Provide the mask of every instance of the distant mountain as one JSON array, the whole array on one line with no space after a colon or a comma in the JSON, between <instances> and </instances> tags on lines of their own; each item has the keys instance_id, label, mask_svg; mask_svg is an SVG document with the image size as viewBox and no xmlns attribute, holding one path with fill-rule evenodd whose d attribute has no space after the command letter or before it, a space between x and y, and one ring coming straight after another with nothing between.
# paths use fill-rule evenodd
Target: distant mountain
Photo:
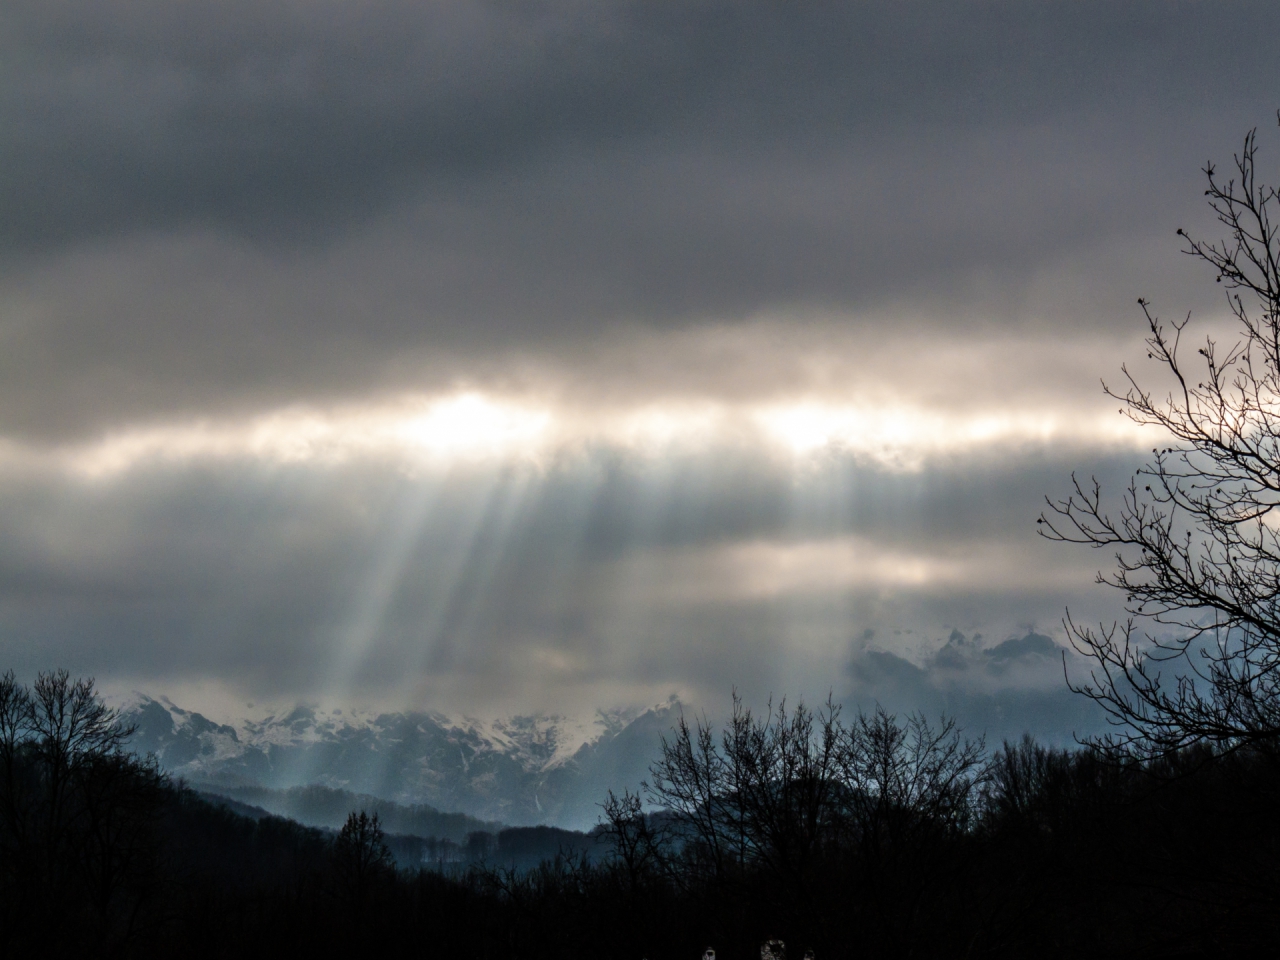
<instances>
[{"instance_id":1,"label":"distant mountain","mask_svg":"<svg viewBox=\"0 0 1280 960\"><path fill-rule=\"evenodd\" d=\"M504 826L501 822L483 820L458 812L443 812L430 805L422 804L405 805L374 796L313 784L282 789L245 785L219 784L189 779L190 785L207 798L213 798L241 815L254 817L271 814L288 818L308 826L340 830L351 811L362 810L371 814L378 814L382 828L389 833L448 840L460 844L465 843L470 834L479 831L497 834Z\"/></svg>"},{"instance_id":2,"label":"distant mountain","mask_svg":"<svg viewBox=\"0 0 1280 960\"><path fill-rule=\"evenodd\" d=\"M524 716L489 722L420 712L356 714L300 706L283 715L222 725L167 700L139 694L123 708L126 718L137 726L133 749L154 753L166 770L203 787L270 810L274 807L252 788L282 791L314 785L418 808L421 816L447 811L512 825L549 824L571 829L589 829L595 822L606 790L635 789L660 751L660 737L673 726L680 706L675 700L640 712L601 714L585 725L560 716ZM445 836L459 831L441 829L436 835Z\"/></svg>"},{"instance_id":3,"label":"distant mountain","mask_svg":"<svg viewBox=\"0 0 1280 960\"><path fill-rule=\"evenodd\" d=\"M384 839L398 866L407 869L426 867L448 871L476 863L528 871L559 855L596 859L609 848L599 831L581 832L546 825L515 827L477 820L461 813L445 813L423 806L407 807L377 798L314 785L278 790L260 787L227 787L196 790L202 800L255 821L274 816L287 818L303 825L338 831L350 812L358 809L377 814L384 832Z\"/></svg>"}]
</instances>

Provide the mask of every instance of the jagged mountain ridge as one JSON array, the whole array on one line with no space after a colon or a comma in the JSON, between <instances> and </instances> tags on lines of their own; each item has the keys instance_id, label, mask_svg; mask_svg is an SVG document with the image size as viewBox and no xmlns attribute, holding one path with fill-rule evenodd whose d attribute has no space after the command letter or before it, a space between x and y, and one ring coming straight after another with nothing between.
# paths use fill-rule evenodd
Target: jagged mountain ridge
<instances>
[{"instance_id":1,"label":"jagged mountain ridge","mask_svg":"<svg viewBox=\"0 0 1280 960\"><path fill-rule=\"evenodd\" d=\"M671 728L680 704L675 700L639 712L601 713L588 724L557 716L522 716L488 722L424 712L360 714L298 706L286 714L223 725L162 698L138 694L124 708L125 719L137 726L133 749L154 753L165 770L198 784L284 789L316 784L408 805L424 805L512 825L548 824L575 829L587 829L595 822L605 791L636 787L659 750L660 736Z\"/></svg>"}]
</instances>

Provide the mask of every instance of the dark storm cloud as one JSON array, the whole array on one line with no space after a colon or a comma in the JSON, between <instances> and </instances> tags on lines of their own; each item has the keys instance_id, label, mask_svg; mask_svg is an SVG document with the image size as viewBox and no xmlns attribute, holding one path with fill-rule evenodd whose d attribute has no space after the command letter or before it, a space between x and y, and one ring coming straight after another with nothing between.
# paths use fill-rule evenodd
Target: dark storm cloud
<instances>
[{"instance_id":1,"label":"dark storm cloud","mask_svg":"<svg viewBox=\"0 0 1280 960\"><path fill-rule=\"evenodd\" d=\"M577 307L667 314L749 306L772 297L840 298L903 259L903 244L918 245L912 271L962 268L980 262L1026 263L1030 251L1130 221L1145 206L1124 202L1141 191L1113 187L1141 169L1167 176L1165 149L1187 143L1217 116L1265 118L1276 73L1264 51L1279 22L1271 5L1139 4L654 4L297 4L15 3L7 6L3 152L6 181L0 228L12 250L143 229L209 227L307 242L343 223L425 199L426 232L466 260L477 245L514 274L564 273L568 259L612 295ZM627 252L644 294L628 289L617 258ZM1114 148L1140 139L1152 147L1123 160ZM1075 198L1086 181L1093 201L1083 210ZM1117 223L1097 224L1108 207ZM732 304L719 300L745 283Z\"/></svg>"},{"instance_id":2,"label":"dark storm cloud","mask_svg":"<svg viewBox=\"0 0 1280 960\"><path fill-rule=\"evenodd\" d=\"M459 379L506 382L530 355L560 381L584 367L584 345L621 337L635 323L660 330L817 310L846 325L913 324L918 331L1023 328L1107 329L1137 294L1161 293L1180 308L1208 304L1179 279L1172 228L1196 223L1197 167L1271 115L1277 70L1268 45L1280 22L1273 4L1130 3L908 4L613 3L17 3L0 12L0 243L0 433L39 439L103 431L117 422L446 386ZM596 378L607 383L625 363L619 349Z\"/></svg>"},{"instance_id":3,"label":"dark storm cloud","mask_svg":"<svg viewBox=\"0 0 1280 960\"><path fill-rule=\"evenodd\" d=\"M1273 5L1176 3L917 3L913 4L627 3L251 3L232 1L175 5L156 2L22 2L6 4L6 155L10 186L1 223L10 243L24 244L135 227L209 221L272 232L282 217L311 223L389 199L409 184L469 178L498 170L512 176L534 161L566 152L587 156L626 141L648 152L669 141L755 150L793 137L815 150L832 141L901 139L919 124L942 129L1038 124L1063 114L1163 112L1234 91L1234 101L1267 97L1276 73L1266 54L1277 23Z\"/></svg>"}]
</instances>

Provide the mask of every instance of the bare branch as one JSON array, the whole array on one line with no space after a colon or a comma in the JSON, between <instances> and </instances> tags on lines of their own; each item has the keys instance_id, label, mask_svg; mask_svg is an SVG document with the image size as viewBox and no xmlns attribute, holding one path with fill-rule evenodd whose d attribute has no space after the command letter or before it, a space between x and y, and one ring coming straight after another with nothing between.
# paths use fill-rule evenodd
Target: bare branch
<instances>
[{"instance_id":1,"label":"bare branch","mask_svg":"<svg viewBox=\"0 0 1280 960\"><path fill-rule=\"evenodd\" d=\"M1175 389L1160 399L1123 366L1124 389L1103 388L1135 423L1155 427L1170 445L1153 449L1151 461L1136 472L1114 509L1105 506L1097 480L1084 485L1074 476L1066 499L1049 500L1038 522L1040 534L1051 540L1106 548L1114 552L1115 568L1096 579L1122 592L1129 618L1124 625L1083 627L1068 615L1064 623L1075 649L1094 664L1088 681L1071 687L1099 704L1116 730L1106 742L1161 755L1204 741L1226 751L1249 745L1273 747L1280 736L1280 419L1280 246L1276 214L1280 192L1257 181L1257 131L1250 131L1234 161L1233 176L1224 181L1213 163L1205 166L1208 204L1228 233L1227 239L1205 242L1178 229L1186 254L1212 268L1240 328L1240 340L1224 347L1207 337L1188 364L1182 339L1192 317L1165 326L1148 300L1138 300L1148 329L1148 356L1171 376Z\"/></svg>"}]
</instances>

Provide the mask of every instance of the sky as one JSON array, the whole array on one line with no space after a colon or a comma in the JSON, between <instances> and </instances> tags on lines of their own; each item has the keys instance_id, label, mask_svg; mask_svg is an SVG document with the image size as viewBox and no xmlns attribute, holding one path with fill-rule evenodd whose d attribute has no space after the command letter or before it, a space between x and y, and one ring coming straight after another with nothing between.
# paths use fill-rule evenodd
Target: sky
<instances>
[{"instance_id":1,"label":"sky","mask_svg":"<svg viewBox=\"0 0 1280 960\"><path fill-rule=\"evenodd\" d=\"M1116 493L1158 440L1121 417L1100 382L1119 383L1121 362L1148 377L1138 298L1212 328L1226 313L1211 275L1181 253L1177 229L1218 237L1202 196L1204 163L1228 164L1250 127L1260 128L1260 170L1276 169L1280 10L1273 2L828 3L401 0L5 0L0 22L0 666L93 674L106 689L144 689L225 718L264 703L331 702L492 715L683 702L718 710L731 693L953 710L969 726L1068 738L1097 720L1064 686L1062 614L1107 621L1121 608L1092 578L1112 558L1036 538L1043 497L1066 495L1073 470Z\"/></svg>"}]
</instances>

